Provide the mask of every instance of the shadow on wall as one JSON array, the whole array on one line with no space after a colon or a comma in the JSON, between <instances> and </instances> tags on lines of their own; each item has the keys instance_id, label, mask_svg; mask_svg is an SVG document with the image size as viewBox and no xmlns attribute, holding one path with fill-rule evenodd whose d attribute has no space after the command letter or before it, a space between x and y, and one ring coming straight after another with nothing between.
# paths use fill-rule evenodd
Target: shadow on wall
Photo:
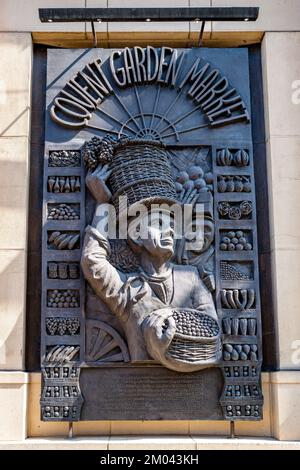
<instances>
[{"instance_id":1,"label":"shadow on wall","mask_svg":"<svg viewBox=\"0 0 300 470\"><path fill-rule=\"evenodd\" d=\"M16 118L11 121L6 127L2 129L0 133L0 137L5 137L5 134L27 113L29 113L29 111L30 109L28 105L23 111L18 114ZM6 91L6 94L9 93L13 94L15 97L16 93L24 93L23 89L18 91L14 90L9 92ZM2 104L1 99L1 82L0 85L0 104Z\"/></svg>"}]
</instances>

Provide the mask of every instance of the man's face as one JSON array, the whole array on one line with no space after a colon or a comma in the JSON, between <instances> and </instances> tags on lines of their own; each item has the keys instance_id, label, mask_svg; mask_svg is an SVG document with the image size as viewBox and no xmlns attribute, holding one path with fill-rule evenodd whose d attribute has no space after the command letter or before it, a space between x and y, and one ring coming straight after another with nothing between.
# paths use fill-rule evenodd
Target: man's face
<instances>
[{"instance_id":1,"label":"man's face","mask_svg":"<svg viewBox=\"0 0 300 470\"><path fill-rule=\"evenodd\" d=\"M177 259L180 264L190 264L193 260L197 258L203 253L207 251L211 244L214 238L214 223L211 219L207 218L199 218L197 223L194 219L191 224L188 225L184 233L184 237L178 240L176 248L177 254Z\"/></svg>"},{"instance_id":2,"label":"man's face","mask_svg":"<svg viewBox=\"0 0 300 470\"><path fill-rule=\"evenodd\" d=\"M169 259L174 253L174 235L173 222L171 213L165 212L151 212L144 215L139 222L139 227L136 227L136 234L137 238L132 237L132 233L133 225L129 224L129 236L139 245L144 247L151 255L162 258Z\"/></svg>"}]
</instances>

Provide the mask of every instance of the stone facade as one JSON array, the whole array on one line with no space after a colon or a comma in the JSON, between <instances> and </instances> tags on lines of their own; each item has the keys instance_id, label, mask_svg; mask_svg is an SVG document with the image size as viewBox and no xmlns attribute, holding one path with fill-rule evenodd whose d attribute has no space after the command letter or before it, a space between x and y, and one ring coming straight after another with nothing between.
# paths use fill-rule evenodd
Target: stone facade
<instances>
[{"instance_id":1,"label":"stone facade","mask_svg":"<svg viewBox=\"0 0 300 470\"><path fill-rule=\"evenodd\" d=\"M278 1L258 0L255 5L260 6L260 17L256 23L207 23L205 31L204 46L234 46L261 41L264 87L271 236L271 249L280 368L277 372L263 373L263 384L265 400L264 420L258 423L235 423L235 436L249 436L261 439L270 437L284 441L300 441L300 320L298 312L297 291L300 279L300 246L299 197L300 107L299 90L300 70L299 53L300 41L299 2L295 0ZM61 6L59 1L2 0L1 4L0 27L0 141L1 177L0 194L2 223L0 234L1 275L0 290L0 413L1 417L0 438L4 446L35 448L42 445L40 438L53 437L51 448L63 448L59 438L68 436L68 423L41 423L39 415L40 374L30 374L25 371L25 333L27 229L29 178L28 170L30 137L31 99L31 71L33 42L68 47L90 47L92 41L89 24L40 24L36 8ZM181 421L177 422L106 422L87 422L74 424L73 432L76 437L82 436L82 447L101 448L138 448L133 435L146 435L141 444L142 448L213 448L230 447L225 440L217 437L230 435L230 424L226 422ZM186 47L197 41L199 25L180 23L175 25L159 23L154 26L129 24L97 25L99 47L114 47L136 43L141 44L151 43ZM197 0L189 2L190 6L248 6L250 2L219 0L215 1ZM63 3L65 7L106 6L107 2L77 0ZM151 6L188 6L184 0L174 3L166 0L157 2ZM242 439L238 448L253 448L254 444ZM143 1L132 0L125 6L142 7ZM108 7L115 7L123 4L117 0L109 0ZM87 436L104 436L95 443L87 440ZM203 435L213 437L204 444ZM272 442L271 446L279 448L281 444ZM107 436L123 436L110 439L110 447ZM291 448L299 444L285 444ZM15 15L17 2L19 15ZM183 438L174 438L175 433Z\"/></svg>"}]
</instances>

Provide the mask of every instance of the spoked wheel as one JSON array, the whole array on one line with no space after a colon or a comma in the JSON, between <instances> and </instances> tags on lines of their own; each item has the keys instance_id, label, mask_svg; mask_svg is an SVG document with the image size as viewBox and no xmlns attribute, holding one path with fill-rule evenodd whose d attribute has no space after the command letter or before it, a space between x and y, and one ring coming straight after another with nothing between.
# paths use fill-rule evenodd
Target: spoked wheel
<instances>
[{"instance_id":1,"label":"spoked wheel","mask_svg":"<svg viewBox=\"0 0 300 470\"><path fill-rule=\"evenodd\" d=\"M113 362L129 362L130 360L128 349L123 339L117 331L106 323L99 320L87 320L86 325L86 362L90 364L92 363L96 365L99 364Z\"/></svg>"}]
</instances>

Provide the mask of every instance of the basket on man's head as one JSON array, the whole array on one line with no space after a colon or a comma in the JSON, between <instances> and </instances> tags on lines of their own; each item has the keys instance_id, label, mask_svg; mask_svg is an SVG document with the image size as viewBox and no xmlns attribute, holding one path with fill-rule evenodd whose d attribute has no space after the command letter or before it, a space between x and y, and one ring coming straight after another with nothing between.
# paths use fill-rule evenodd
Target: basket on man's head
<instances>
[{"instance_id":1,"label":"basket on man's head","mask_svg":"<svg viewBox=\"0 0 300 470\"><path fill-rule=\"evenodd\" d=\"M148 208L154 204L160 204L169 205L178 204L177 194L174 181L172 175L170 162L165 145L161 142L156 140L133 138L126 138L116 139L108 137L101 139L94 138L83 147L83 153L84 159L88 167L92 169L98 164L109 163L111 173L107 183L112 194L112 200L119 218L127 217L128 211L133 215L136 208L142 204Z\"/></svg>"}]
</instances>

